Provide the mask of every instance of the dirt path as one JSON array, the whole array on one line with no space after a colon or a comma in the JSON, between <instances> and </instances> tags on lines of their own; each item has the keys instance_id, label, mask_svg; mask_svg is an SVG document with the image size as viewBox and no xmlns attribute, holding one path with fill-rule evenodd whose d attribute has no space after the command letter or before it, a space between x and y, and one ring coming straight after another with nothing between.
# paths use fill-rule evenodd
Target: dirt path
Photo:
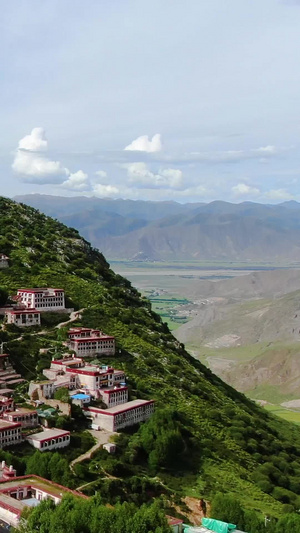
<instances>
[{"instance_id":1,"label":"dirt path","mask_svg":"<svg viewBox=\"0 0 300 533\"><path fill-rule=\"evenodd\" d=\"M110 438L112 435L116 435L117 433L110 432L105 430L98 431L94 430L88 430L91 435L97 440L96 444L86 452L75 459L70 463L70 469L74 472L73 468L75 464L80 462L86 459L90 459L93 453L103 446L103 444L108 443Z\"/></svg>"},{"instance_id":2,"label":"dirt path","mask_svg":"<svg viewBox=\"0 0 300 533\"><path fill-rule=\"evenodd\" d=\"M199 506L199 501L201 501L197 498L190 497L186 496L183 500L189 509L189 512L187 513L187 517L190 522L194 525L201 525L202 518L206 517L205 516ZM207 507L207 513L209 514L210 505L206 501Z\"/></svg>"},{"instance_id":3,"label":"dirt path","mask_svg":"<svg viewBox=\"0 0 300 533\"><path fill-rule=\"evenodd\" d=\"M70 317L68 321L62 322L55 326L56 329L59 329L79 319L81 314L86 308L79 309L81 310L71 312Z\"/></svg>"}]
</instances>

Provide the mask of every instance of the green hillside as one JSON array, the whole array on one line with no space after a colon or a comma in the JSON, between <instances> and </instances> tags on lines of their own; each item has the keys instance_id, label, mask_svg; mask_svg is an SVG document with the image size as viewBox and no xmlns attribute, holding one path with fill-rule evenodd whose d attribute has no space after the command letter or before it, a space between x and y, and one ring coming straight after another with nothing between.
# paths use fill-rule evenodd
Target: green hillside
<instances>
[{"instance_id":1,"label":"green hillside","mask_svg":"<svg viewBox=\"0 0 300 533\"><path fill-rule=\"evenodd\" d=\"M137 504L146 502L156 496L164 495L171 506L176 503L184 509L182 499L186 496L212 498L216 492L231 492L240 500L243 508L262 515L278 516L300 508L300 427L278 419L223 382L201 363L193 359L174 338L158 315L152 312L149 301L141 296L126 279L113 273L103 256L73 230L27 206L2 198L0 202L1 216L0 239L0 251L10 256L10 267L0 272L1 293L15 293L18 287L57 286L65 289L70 307L85 308L81 324L91 327L99 327L108 334L115 335L117 342L116 357L108 360L126 371L132 398L156 399L156 415L135 431L124 433L119 440L118 452L115 458L107 458L100 452L90 461L83 464L79 473L83 482L93 482L85 493L92 494L97 490L107 502L114 504L128 499ZM40 372L44 364L39 355L39 348L46 339L26 333L21 341L16 341L19 333L0 332L18 372L29 380ZM97 474L99 465L114 475L105 479ZM49 340L55 335L49 324ZM261 531L253 525L249 533Z\"/></svg>"}]
</instances>

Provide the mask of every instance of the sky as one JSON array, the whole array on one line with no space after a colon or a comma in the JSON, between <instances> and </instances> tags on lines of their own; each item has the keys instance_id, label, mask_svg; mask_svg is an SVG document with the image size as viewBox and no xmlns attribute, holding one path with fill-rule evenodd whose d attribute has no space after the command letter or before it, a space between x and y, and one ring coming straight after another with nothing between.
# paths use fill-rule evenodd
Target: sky
<instances>
[{"instance_id":1,"label":"sky","mask_svg":"<svg viewBox=\"0 0 300 533\"><path fill-rule=\"evenodd\" d=\"M174 200L180 202L209 202L215 200L235 202L252 201L271 204L300 198L300 0L123 0L21 0L9 2L0 0L1 13L0 28L0 194L8 197L34 193L67 196L89 196L151 200Z\"/></svg>"}]
</instances>

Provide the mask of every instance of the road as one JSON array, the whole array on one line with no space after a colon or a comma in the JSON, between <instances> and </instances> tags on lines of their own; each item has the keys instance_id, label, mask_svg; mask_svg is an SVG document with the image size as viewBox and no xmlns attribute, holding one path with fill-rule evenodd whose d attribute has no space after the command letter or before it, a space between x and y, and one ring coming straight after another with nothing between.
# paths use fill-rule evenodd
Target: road
<instances>
[{"instance_id":1,"label":"road","mask_svg":"<svg viewBox=\"0 0 300 533\"><path fill-rule=\"evenodd\" d=\"M108 443L112 435L117 435L117 433L115 432L110 432L106 430L102 430L96 431L97 430L88 429L89 433L97 440L96 444L86 452L75 459L70 463L70 468L73 472L73 468L75 464L80 462L86 459L91 459L92 454L96 451L104 445L102 444Z\"/></svg>"}]
</instances>

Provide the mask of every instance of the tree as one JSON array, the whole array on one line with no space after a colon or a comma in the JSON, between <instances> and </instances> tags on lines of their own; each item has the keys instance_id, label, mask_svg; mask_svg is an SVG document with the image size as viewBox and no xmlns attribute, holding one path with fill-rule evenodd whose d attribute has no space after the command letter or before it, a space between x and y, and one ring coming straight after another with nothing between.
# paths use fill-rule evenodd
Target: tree
<instances>
[{"instance_id":1,"label":"tree","mask_svg":"<svg viewBox=\"0 0 300 533\"><path fill-rule=\"evenodd\" d=\"M57 389L54 394L54 398L62 402L69 403L71 402L68 389L66 387L62 387L62 388Z\"/></svg>"},{"instance_id":2,"label":"tree","mask_svg":"<svg viewBox=\"0 0 300 533\"><path fill-rule=\"evenodd\" d=\"M287 514L280 518L276 526L275 532L278 533L300 533L300 517L297 513L293 513L291 514Z\"/></svg>"},{"instance_id":3,"label":"tree","mask_svg":"<svg viewBox=\"0 0 300 533\"><path fill-rule=\"evenodd\" d=\"M243 510L238 499L233 494L229 494L217 493L214 497L212 501L211 510L211 516L215 519L234 524L238 527L242 529L244 528L244 523L245 519Z\"/></svg>"}]
</instances>

